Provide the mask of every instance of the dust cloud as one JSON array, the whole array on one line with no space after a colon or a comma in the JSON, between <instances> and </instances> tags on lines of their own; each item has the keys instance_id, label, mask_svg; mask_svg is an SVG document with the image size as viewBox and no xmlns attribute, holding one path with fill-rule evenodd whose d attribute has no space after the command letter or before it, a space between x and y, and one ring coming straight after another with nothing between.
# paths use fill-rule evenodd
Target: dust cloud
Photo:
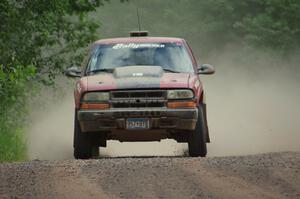
<instances>
[{"instance_id":1,"label":"dust cloud","mask_svg":"<svg viewBox=\"0 0 300 199\"><path fill-rule=\"evenodd\" d=\"M51 160L60 159L71 159L73 154L72 146L73 132L74 108L72 98L72 95L64 96L61 100L52 100L47 103L48 97L42 96L39 100L46 102L46 105L43 105L36 110L33 110L33 113L31 117L31 123L28 129L27 139L27 143L28 155L30 159L47 159ZM73 90L70 88L70 92Z\"/></svg>"},{"instance_id":2,"label":"dust cloud","mask_svg":"<svg viewBox=\"0 0 300 199\"><path fill-rule=\"evenodd\" d=\"M212 143L208 145L209 156L242 155L284 151L300 151L300 121L299 117L300 109L300 79L299 60L298 53L292 54L288 60L280 60L274 56L258 50L251 53L256 53L253 59L249 53L249 61L242 63L236 60L238 56L229 50L222 54L212 57L211 61L217 65L217 73L213 76L203 78L207 93L208 117L211 139ZM234 52L239 51L235 48Z\"/></svg>"},{"instance_id":3,"label":"dust cloud","mask_svg":"<svg viewBox=\"0 0 300 199\"><path fill-rule=\"evenodd\" d=\"M252 61L242 64L237 64L236 57L231 54L225 53L210 58L210 63L215 64L217 72L212 76L201 76L205 86L208 111L208 118L211 140L212 141L208 146L208 156L218 156L239 155L256 154L268 152L291 151L300 151L300 121L299 117L300 109L300 76L297 67L298 60L284 60L280 63L267 56L261 55L259 60ZM73 123L74 105L72 93L72 85L65 88L67 94L37 110L31 116L31 123L28 129L28 151L30 159L73 159ZM181 156L187 153L187 144L179 144L172 140L164 140L160 142L138 143L122 143L115 141L108 141L108 148L99 148L101 157L132 156ZM40 97L40 102L48 99L48 95ZM291 62L295 65L286 65Z\"/></svg>"}]
</instances>

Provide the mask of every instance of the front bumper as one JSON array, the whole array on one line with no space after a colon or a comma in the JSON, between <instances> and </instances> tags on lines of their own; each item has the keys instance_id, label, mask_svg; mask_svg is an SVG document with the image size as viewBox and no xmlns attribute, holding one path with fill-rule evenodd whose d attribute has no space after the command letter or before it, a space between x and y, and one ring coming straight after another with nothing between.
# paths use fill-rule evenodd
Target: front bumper
<instances>
[{"instance_id":1,"label":"front bumper","mask_svg":"<svg viewBox=\"0 0 300 199\"><path fill-rule=\"evenodd\" d=\"M181 109L155 108L145 108L131 109L123 108L117 109L116 107L112 109L104 110L78 110L77 114L80 125L83 132L89 132L110 131L118 129L126 130L126 118L150 118L150 129L162 129L195 130L196 124L198 117L198 112L197 108Z\"/></svg>"}]
</instances>

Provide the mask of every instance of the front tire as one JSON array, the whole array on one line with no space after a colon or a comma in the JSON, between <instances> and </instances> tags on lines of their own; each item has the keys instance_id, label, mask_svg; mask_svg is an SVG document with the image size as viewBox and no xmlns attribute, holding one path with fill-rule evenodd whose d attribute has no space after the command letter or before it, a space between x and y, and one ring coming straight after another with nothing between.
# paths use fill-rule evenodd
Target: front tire
<instances>
[{"instance_id":1,"label":"front tire","mask_svg":"<svg viewBox=\"0 0 300 199\"><path fill-rule=\"evenodd\" d=\"M81 130L77 116L77 112L75 110L74 129L74 155L75 159L89 159L98 155L99 155L99 148L94 146L93 147L91 136L87 133L83 133Z\"/></svg>"},{"instance_id":2,"label":"front tire","mask_svg":"<svg viewBox=\"0 0 300 199\"><path fill-rule=\"evenodd\" d=\"M205 119L204 115L203 106L204 105L200 104L198 110L198 118L195 130L190 133L188 143L189 155L192 157L205 157L207 153L206 139L207 131L206 133L205 123Z\"/></svg>"}]
</instances>

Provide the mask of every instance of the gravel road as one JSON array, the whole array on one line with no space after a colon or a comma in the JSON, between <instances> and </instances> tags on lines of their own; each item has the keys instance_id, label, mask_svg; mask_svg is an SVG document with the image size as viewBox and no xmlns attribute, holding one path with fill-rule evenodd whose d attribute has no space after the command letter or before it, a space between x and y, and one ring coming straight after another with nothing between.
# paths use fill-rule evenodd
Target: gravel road
<instances>
[{"instance_id":1,"label":"gravel road","mask_svg":"<svg viewBox=\"0 0 300 199\"><path fill-rule=\"evenodd\" d=\"M231 157L192 158L184 157L140 157L104 158L93 160L40 161L36 160L32 162L0 164L0 198L123 198L176 198L180 199L187 198L256 198L289 198L296 199L300 198L300 152L287 152L285 153L274 153L259 155Z\"/></svg>"}]
</instances>

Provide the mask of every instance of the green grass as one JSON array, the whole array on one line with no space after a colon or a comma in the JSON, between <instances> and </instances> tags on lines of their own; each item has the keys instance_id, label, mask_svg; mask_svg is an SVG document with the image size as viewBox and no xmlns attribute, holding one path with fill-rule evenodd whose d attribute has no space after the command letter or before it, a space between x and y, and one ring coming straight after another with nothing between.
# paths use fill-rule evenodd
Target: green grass
<instances>
[{"instance_id":1,"label":"green grass","mask_svg":"<svg viewBox=\"0 0 300 199\"><path fill-rule=\"evenodd\" d=\"M28 66L23 66L16 64L8 65L4 66L0 64L0 162L8 162L21 161L26 160L26 154L25 131L26 118L28 111L28 107L27 102L28 96L32 96L34 88L30 82L31 78L34 77L35 72L35 68Z\"/></svg>"},{"instance_id":2,"label":"green grass","mask_svg":"<svg viewBox=\"0 0 300 199\"><path fill-rule=\"evenodd\" d=\"M0 162L9 162L22 161L27 159L26 154L26 145L24 137L24 131L20 129L16 129L12 127L11 128L5 129L0 129ZM0 124L1 127L5 126Z\"/></svg>"}]
</instances>

